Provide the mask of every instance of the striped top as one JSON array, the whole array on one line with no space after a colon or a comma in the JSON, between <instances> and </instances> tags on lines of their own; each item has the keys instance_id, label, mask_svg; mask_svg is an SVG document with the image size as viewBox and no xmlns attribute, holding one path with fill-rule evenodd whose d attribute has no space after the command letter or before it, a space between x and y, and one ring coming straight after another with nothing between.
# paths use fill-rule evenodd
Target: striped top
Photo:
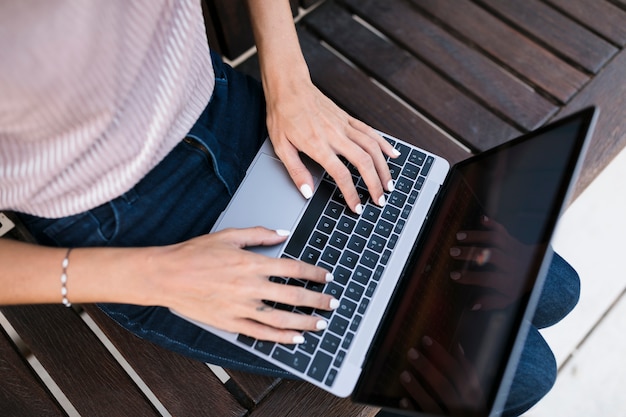
<instances>
[{"instance_id":1,"label":"striped top","mask_svg":"<svg viewBox=\"0 0 626 417\"><path fill-rule=\"evenodd\" d=\"M214 77L199 0L122 0L88 1L0 1L0 208L51 218L64 217L96 207L128 191L159 162L188 132L210 99L214 85Z\"/></svg>"}]
</instances>

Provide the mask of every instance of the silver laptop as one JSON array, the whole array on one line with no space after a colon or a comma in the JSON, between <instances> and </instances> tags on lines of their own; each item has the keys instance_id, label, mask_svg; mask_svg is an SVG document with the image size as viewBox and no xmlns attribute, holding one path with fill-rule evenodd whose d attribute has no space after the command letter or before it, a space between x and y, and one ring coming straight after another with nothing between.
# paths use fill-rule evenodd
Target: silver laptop
<instances>
[{"instance_id":1,"label":"silver laptop","mask_svg":"<svg viewBox=\"0 0 626 417\"><path fill-rule=\"evenodd\" d=\"M306 201L293 184L268 141L260 149L239 189L213 229L262 226L293 231L288 241L278 246L250 248L271 257L288 257L319 265L333 272L336 280L324 285L281 277L269 277L273 281L330 293L340 300L340 307L330 312L271 303L272 307L324 317L330 325L321 332L305 332L305 344L282 345L198 325L339 397L351 396L355 401L410 413L483 416L497 413L504 403L516 365L551 256L549 242L578 170L598 112L591 107L543 128L451 166L444 159L388 135L381 133L402 155L388 163L396 185L383 208L373 204L357 171L349 165L365 209L359 217L347 208L333 180L315 162L308 165L316 180L315 196Z\"/></svg>"}]
</instances>

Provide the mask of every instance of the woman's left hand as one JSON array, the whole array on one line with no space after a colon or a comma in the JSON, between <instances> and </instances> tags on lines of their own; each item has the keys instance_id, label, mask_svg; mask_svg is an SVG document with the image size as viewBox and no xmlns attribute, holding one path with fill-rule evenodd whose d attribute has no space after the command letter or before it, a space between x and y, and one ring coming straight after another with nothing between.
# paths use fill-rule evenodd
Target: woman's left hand
<instances>
[{"instance_id":1,"label":"woman's left hand","mask_svg":"<svg viewBox=\"0 0 626 417\"><path fill-rule=\"evenodd\" d=\"M393 183L385 156L395 157L399 154L387 141L368 125L352 117L342 110L310 82L303 82L289 90L283 90L280 100L273 101L269 96L267 123L270 136L276 153L285 165L292 179L304 195L309 198L313 187L313 178L301 160L299 152L303 152L322 166L334 179L342 192L349 207L355 212L359 213L361 201L358 195L350 172L338 156L342 156L357 168L367 186L372 201L380 205L385 203L384 192L393 190Z\"/></svg>"}]
</instances>

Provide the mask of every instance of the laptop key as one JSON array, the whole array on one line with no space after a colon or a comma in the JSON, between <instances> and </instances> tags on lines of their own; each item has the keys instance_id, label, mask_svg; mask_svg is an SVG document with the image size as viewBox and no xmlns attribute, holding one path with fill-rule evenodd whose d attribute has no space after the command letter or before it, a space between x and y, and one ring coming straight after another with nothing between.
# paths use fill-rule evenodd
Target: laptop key
<instances>
[{"instance_id":1,"label":"laptop key","mask_svg":"<svg viewBox=\"0 0 626 417\"><path fill-rule=\"evenodd\" d=\"M343 289L339 284L338 286L335 282L334 282L327 283L323 293L331 295L337 299L339 299L340 298L343 291Z\"/></svg>"},{"instance_id":2,"label":"laptop key","mask_svg":"<svg viewBox=\"0 0 626 417\"><path fill-rule=\"evenodd\" d=\"M304 214L298 225L292 234L284 252L298 259L303 248L311 235L313 230L325 207L327 202L334 191L335 186L327 181L321 181L312 198L311 198Z\"/></svg>"},{"instance_id":3,"label":"laptop key","mask_svg":"<svg viewBox=\"0 0 626 417\"><path fill-rule=\"evenodd\" d=\"M312 378L318 381L322 382L330 365L332 361L332 357L326 353L321 351L318 351L309 368L307 375Z\"/></svg>"},{"instance_id":4,"label":"laptop key","mask_svg":"<svg viewBox=\"0 0 626 417\"><path fill-rule=\"evenodd\" d=\"M372 274L372 272L366 268L360 265L355 269L354 276L354 280L362 284L366 284L369 280Z\"/></svg>"},{"instance_id":5,"label":"laptop key","mask_svg":"<svg viewBox=\"0 0 626 417\"><path fill-rule=\"evenodd\" d=\"M346 318L351 319L354 314L357 308L357 305L353 302L344 298L341 302L341 303L336 312Z\"/></svg>"},{"instance_id":6,"label":"laptop key","mask_svg":"<svg viewBox=\"0 0 626 417\"><path fill-rule=\"evenodd\" d=\"M317 348L319 343L319 339L310 333L306 332L305 331L304 336L305 342L301 344L298 345L298 349L303 351L309 354L309 355L313 355Z\"/></svg>"},{"instance_id":7,"label":"laptop key","mask_svg":"<svg viewBox=\"0 0 626 417\"><path fill-rule=\"evenodd\" d=\"M275 344L274 342L270 342L259 340L255 343L254 349L267 355L269 355L271 352Z\"/></svg>"},{"instance_id":8,"label":"laptop key","mask_svg":"<svg viewBox=\"0 0 626 417\"><path fill-rule=\"evenodd\" d=\"M425 154L417 150L412 150L410 155L408 159L409 161L410 162L420 166L425 162L426 156Z\"/></svg>"},{"instance_id":9,"label":"laptop key","mask_svg":"<svg viewBox=\"0 0 626 417\"><path fill-rule=\"evenodd\" d=\"M374 227L372 224L362 219L360 219L355 228L355 233L363 237L367 238L371 233Z\"/></svg>"},{"instance_id":10,"label":"laptop key","mask_svg":"<svg viewBox=\"0 0 626 417\"><path fill-rule=\"evenodd\" d=\"M331 333L326 333L321 343L320 347L330 353L334 355L339 347L341 342L341 339Z\"/></svg>"},{"instance_id":11,"label":"laptop key","mask_svg":"<svg viewBox=\"0 0 626 417\"><path fill-rule=\"evenodd\" d=\"M365 291L365 287L362 286L354 282L351 282L346 289L346 296L354 301L358 302L360 300L363 295Z\"/></svg>"},{"instance_id":12,"label":"laptop key","mask_svg":"<svg viewBox=\"0 0 626 417\"><path fill-rule=\"evenodd\" d=\"M303 353L298 351L292 353L284 349L279 346L274 351L271 357L280 362L301 372L304 372L311 360L311 358Z\"/></svg>"},{"instance_id":13,"label":"laptop key","mask_svg":"<svg viewBox=\"0 0 626 417\"><path fill-rule=\"evenodd\" d=\"M324 210L324 214L334 219L338 219L343 211L343 207L339 204L333 201L330 201L325 211Z\"/></svg>"},{"instance_id":14,"label":"laptop key","mask_svg":"<svg viewBox=\"0 0 626 417\"><path fill-rule=\"evenodd\" d=\"M349 243L348 244L348 248L352 250L356 253L360 253L365 249L366 243L367 243L365 239L357 235L353 235L350 239Z\"/></svg>"},{"instance_id":15,"label":"laptop key","mask_svg":"<svg viewBox=\"0 0 626 417\"><path fill-rule=\"evenodd\" d=\"M334 265L338 262L340 254L340 251L330 246L328 246L324 251L321 258L324 262L329 264L330 265Z\"/></svg>"},{"instance_id":16,"label":"laptop key","mask_svg":"<svg viewBox=\"0 0 626 417\"><path fill-rule=\"evenodd\" d=\"M351 234L356 224L356 220L346 217L348 216L342 216L338 222L337 225L337 229L347 234Z\"/></svg>"},{"instance_id":17,"label":"laptop key","mask_svg":"<svg viewBox=\"0 0 626 417\"><path fill-rule=\"evenodd\" d=\"M336 334L341 336L345 334L349 326L349 321L337 315L335 315L332 319L330 324L329 326L329 330Z\"/></svg>"}]
</instances>

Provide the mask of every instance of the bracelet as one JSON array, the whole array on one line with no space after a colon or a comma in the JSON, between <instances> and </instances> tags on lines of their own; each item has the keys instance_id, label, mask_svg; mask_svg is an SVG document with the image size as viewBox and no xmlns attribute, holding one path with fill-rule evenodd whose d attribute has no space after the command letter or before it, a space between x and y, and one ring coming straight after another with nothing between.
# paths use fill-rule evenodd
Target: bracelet
<instances>
[{"instance_id":1,"label":"bracelet","mask_svg":"<svg viewBox=\"0 0 626 417\"><path fill-rule=\"evenodd\" d=\"M67 289L67 282L68 278L67 273L67 269L69 265L69 255L73 248L69 248L66 253L64 258L62 262L61 287L62 303L67 307L71 307L71 303L67 296L68 292Z\"/></svg>"}]
</instances>

